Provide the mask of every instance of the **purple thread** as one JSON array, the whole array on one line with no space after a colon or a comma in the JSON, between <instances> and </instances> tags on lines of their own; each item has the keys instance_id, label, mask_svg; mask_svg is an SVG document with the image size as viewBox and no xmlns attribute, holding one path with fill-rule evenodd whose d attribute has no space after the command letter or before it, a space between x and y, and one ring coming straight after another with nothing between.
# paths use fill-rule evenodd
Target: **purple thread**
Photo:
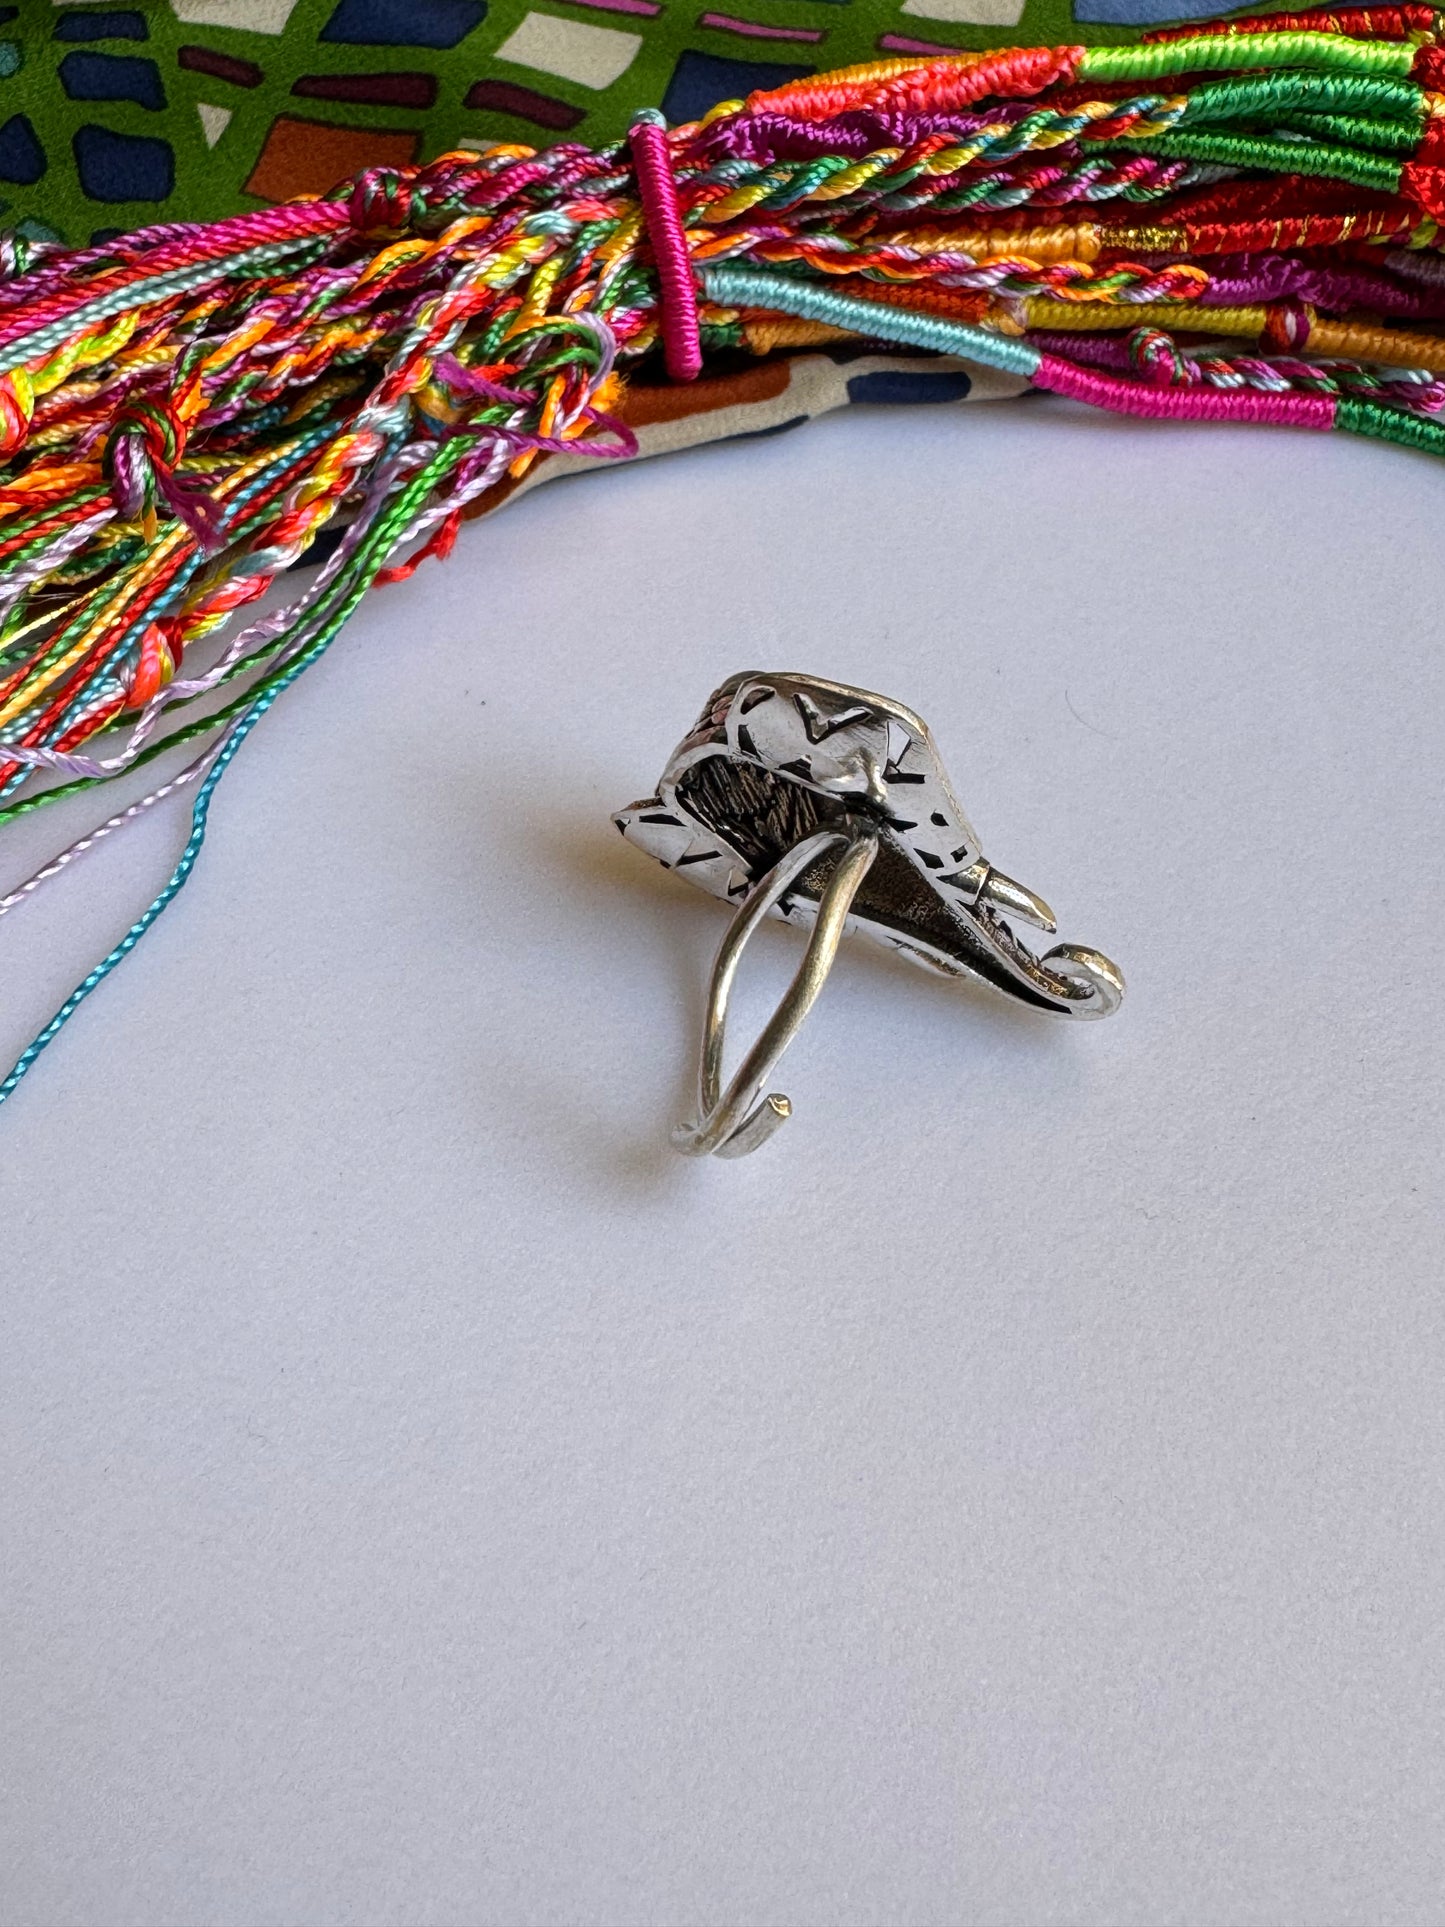
<instances>
[{"instance_id":1,"label":"purple thread","mask_svg":"<svg viewBox=\"0 0 1445 1927\"><path fill-rule=\"evenodd\" d=\"M1385 266L1408 279L1422 282L1434 286L1445 284L1445 261L1435 254L1408 249L1392 248L1385 253L1384 262Z\"/></svg>"},{"instance_id":2,"label":"purple thread","mask_svg":"<svg viewBox=\"0 0 1445 1927\"><path fill-rule=\"evenodd\" d=\"M702 359L695 284L670 162L665 126L657 114L640 115L630 130L630 142L635 164L641 202L658 274L660 323L668 374L675 382L693 381L701 371Z\"/></svg>"},{"instance_id":3,"label":"purple thread","mask_svg":"<svg viewBox=\"0 0 1445 1927\"><path fill-rule=\"evenodd\" d=\"M841 154L857 159L881 146L909 147L935 135L964 139L986 127L1016 124L1037 108L1033 102L1009 102L983 111L975 109L943 112L852 110L823 123L808 122L785 114L759 111L743 116L721 119L702 133L708 156L744 159L757 164L776 159L806 160L824 154Z\"/></svg>"},{"instance_id":4,"label":"purple thread","mask_svg":"<svg viewBox=\"0 0 1445 1927\"><path fill-rule=\"evenodd\" d=\"M1424 319L1440 318L1445 312L1445 297L1426 286L1409 286L1369 266L1337 265L1254 253L1219 257L1209 265L1209 285L1201 296L1201 304L1230 306L1298 299L1330 312L1346 313L1353 307L1373 307L1379 312ZM1153 255L1149 259L1167 262L1174 257Z\"/></svg>"},{"instance_id":5,"label":"purple thread","mask_svg":"<svg viewBox=\"0 0 1445 1927\"><path fill-rule=\"evenodd\" d=\"M1067 331L1030 330L1027 335L1028 342L1046 355L1056 356L1077 363L1125 373L1132 371L1133 363L1127 338Z\"/></svg>"}]
</instances>

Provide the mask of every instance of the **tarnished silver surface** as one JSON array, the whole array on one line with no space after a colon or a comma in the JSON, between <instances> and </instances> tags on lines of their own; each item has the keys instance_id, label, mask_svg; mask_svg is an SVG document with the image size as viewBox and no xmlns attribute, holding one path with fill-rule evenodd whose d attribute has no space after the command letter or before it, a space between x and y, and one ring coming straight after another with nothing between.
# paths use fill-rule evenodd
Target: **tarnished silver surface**
<instances>
[{"instance_id":1,"label":"tarnished silver surface","mask_svg":"<svg viewBox=\"0 0 1445 1927\"><path fill-rule=\"evenodd\" d=\"M741 909L715 964L703 1047L699 1120L673 1134L680 1149L734 1156L756 1147L790 1112L781 1095L754 1100L818 993L842 934L857 932L942 975L976 977L1037 1008L1075 1017L1103 1017L1117 1008L1125 987L1118 969L1097 951L1062 944L1035 955L1005 919L1020 920L1053 934L1057 926L1046 902L991 866L955 798L926 727L912 711L886 698L814 677L748 672L727 681L672 756L655 794L619 812L614 819L624 836L670 869ZM725 1094L721 1092L721 1047L728 992L745 940L766 914L818 929L793 986Z\"/></svg>"}]
</instances>

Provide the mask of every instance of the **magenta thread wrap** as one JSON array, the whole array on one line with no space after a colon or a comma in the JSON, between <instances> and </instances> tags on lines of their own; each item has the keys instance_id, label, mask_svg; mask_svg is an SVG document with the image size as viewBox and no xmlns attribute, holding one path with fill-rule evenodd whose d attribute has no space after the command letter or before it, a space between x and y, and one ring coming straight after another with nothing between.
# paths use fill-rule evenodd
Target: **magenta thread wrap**
<instances>
[{"instance_id":1,"label":"magenta thread wrap","mask_svg":"<svg viewBox=\"0 0 1445 1927\"><path fill-rule=\"evenodd\" d=\"M669 155L666 125L661 115L651 110L637 116L629 135L648 238L651 243L659 281L659 320L668 375L675 381L690 382L700 373L703 359L699 328L697 298L690 256Z\"/></svg>"},{"instance_id":2,"label":"magenta thread wrap","mask_svg":"<svg viewBox=\"0 0 1445 1927\"><path fill-rule=\"evenodd\" d=\"M1037 387L1116 412L1150 419L1239 422L1328 430L1335 425L1336 408L1333 396L1144 388L1119 376L1077 367L1053 354L1045 352L1032 379Z\"/></svg>"}]
</instances>

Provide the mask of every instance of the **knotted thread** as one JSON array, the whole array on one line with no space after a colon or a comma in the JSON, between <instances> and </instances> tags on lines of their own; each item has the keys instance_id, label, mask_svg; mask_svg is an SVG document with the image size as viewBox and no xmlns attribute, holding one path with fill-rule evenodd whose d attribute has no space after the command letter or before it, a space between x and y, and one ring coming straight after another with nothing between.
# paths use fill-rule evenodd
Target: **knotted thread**
<instances>
[{"instance_id":1,"label":"knotted thread","mask_svg":"<svg viewBox=\"0 0 1445 1927\"><path fill-rule=\"evenodd\" d=\"M121 516L155 518L158 498L194 533L204 550L218 546L219 509L201 487L182 478L178 471L186 445L186 428L165 398L141 393L132 396L119 413L107 445L107 464L111 478L113 499Z\"/></svg>"}]
</instances>

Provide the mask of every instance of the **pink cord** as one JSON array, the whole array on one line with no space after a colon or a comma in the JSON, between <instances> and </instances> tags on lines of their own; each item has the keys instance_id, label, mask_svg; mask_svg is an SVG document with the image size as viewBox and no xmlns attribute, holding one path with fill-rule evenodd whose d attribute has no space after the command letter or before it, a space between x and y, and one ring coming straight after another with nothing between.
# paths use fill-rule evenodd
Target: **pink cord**
<instances>
[{"instance_id":1,"label":"pink cord","mask_svg":"<svg viewBox=\"0 0 1445 1927\"><path fill-rule=\"evenodd\" d=\"M1336 404L1334 396L1147 387L1137 382L1073 365L1055 355L1044 353L1032 378L1033 385L1113 411L1151 418L1228 421L1295 426L1329 431L1334 425Z\"/></svg>"},{"instance_id":2,"label":"pink cord","mask_svg":"<svg viewBox=\"0 0 1445 1927\"><path fill-rule=\"evenodd\" d=\"M669 156L665 121L651 110L634 120L629 137L637 174L639 193L659 279L659 314L667 371L675 382L695 380L702 366L695 284Z\"/></svg>"}]
</instances>

